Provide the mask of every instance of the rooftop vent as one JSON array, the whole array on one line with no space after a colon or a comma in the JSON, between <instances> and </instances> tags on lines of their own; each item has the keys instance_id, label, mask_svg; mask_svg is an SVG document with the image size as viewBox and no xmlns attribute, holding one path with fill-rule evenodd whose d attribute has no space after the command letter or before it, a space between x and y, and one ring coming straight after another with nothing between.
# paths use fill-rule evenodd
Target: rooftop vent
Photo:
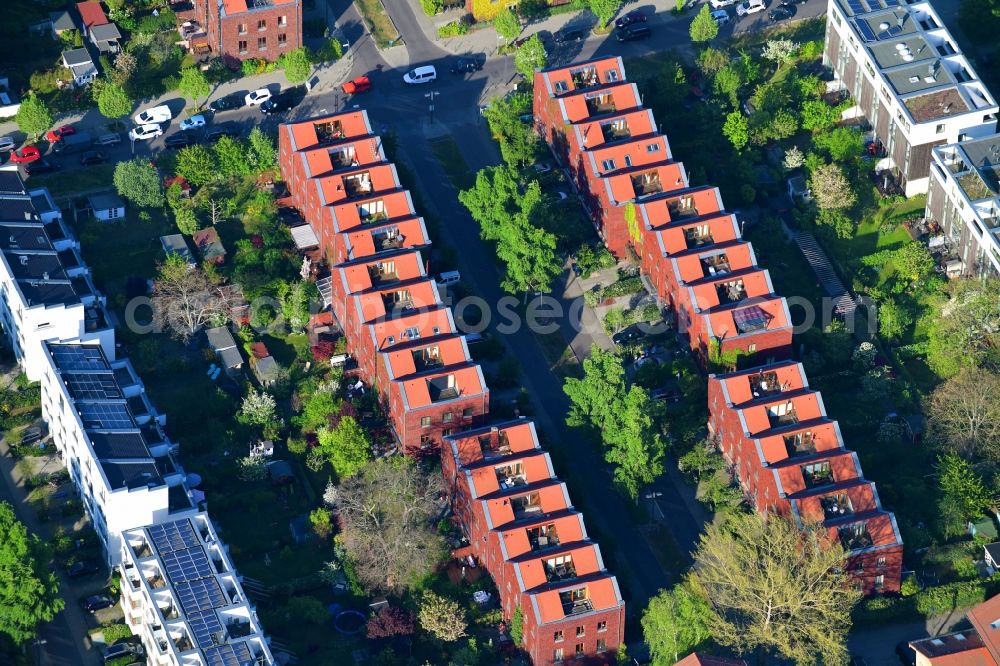
<instances>
[{"instance_id":1,"label":"rooftop vent","mask_svg":"<svg viewBox=\"0 0 1000 666\"><path fill-rule=\"evenodd\" d=\"M24 255L23 255L21 256L20 257L20 263L23 267L24 266L28 264L28 256Z\"/></svg>"}]
</instances>

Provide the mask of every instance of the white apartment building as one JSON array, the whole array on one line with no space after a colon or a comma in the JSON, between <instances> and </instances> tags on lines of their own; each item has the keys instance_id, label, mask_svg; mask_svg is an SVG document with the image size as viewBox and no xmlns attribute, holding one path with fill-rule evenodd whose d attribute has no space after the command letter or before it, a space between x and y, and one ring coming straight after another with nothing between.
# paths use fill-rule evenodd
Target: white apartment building
<instances>
[{"instance_id":1,"label":"white apartment building","mask_svg":"<svg viewBox=\"0 0 1000 666\"><path fill-rule=\"evenodd\" d=\"M185 473L172 457L176 448L164 434L165 416L157 413L145 393L144 387L127 359L110 363L100 344L58 343L47 342L43 345L46 361L41 383L42 411L54 443L73 480L102 543L107 562L116 566L121 555L121 533L134 528L166 522L197 513L196 502L185 484Z\"/></svg>"},{"instance_id":2,"label":"white apartment building","mask_svg":"<svg viewBox=\"0 0 1000 666\"><path fill-rule=\"evenodd\" d=\"M996 134L987 137L934 148L926 213L927 219L940 225L942 233L931 240L933 245L943 244L952 259L945 264L950 275L1000 276L1000 135Z\"/></svg>"},{"instance_id":3,"label":"white apartment building","mask_svg":"<svg viewBox=\"0 0 1000 666\"><path fill-rule=\"evenodd\" d=\"M227 552L207 514L199 513L182 519L128 530L123 535L120 554L121 588L121 603L126 619L134 634L140 636L146 650L147 662L152 666L270 666L275 663L254 608L249 602Z\"/></svg>"},{"instance_id":4,"label":"white apartment building","mask_svg":"<svg viewBox=\"0 0 1000 666\"><path fill-rule=\"evenodd\" d=\"M866 119L872 130L872 137L882 158L876 169L889 169L908 197L928 191L932 148L936 146L985 137L996 132L998 106L929 2L907 3L903 0L829 0L824 64L832 68L836 78L836 87L851 94L856 105L851 112Z\"/></svg>"},{"instance_id":5,"label":"white apartment building","mask_svg":"<svg viewBox=\"0 0 1000 666\"><path fill-rule=\"evenodd\" d=\"M92 283L89 270L80 257L78 244L64 224L59 210L45 188L27 190L17 171L0 170L0 323L27 378L33 381L40 381L44 367L42 342L50 340L97 341L110 358L114 358L114 329L108 322L103 299Z\"/></svg>"}]
</instances>

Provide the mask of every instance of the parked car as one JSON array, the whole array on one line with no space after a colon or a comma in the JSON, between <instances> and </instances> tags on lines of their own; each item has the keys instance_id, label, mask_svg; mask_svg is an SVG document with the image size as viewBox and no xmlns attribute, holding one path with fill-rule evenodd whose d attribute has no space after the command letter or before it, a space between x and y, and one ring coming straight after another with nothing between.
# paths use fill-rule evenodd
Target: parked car
<instances>
[{"instance_id":1,"label":"parked car","mask_svg":"<svg viewBox=\"0 0 1000 666\"><path fill-rule=\"evenodd\" d=\"M745 16L765 10L766 6L764 0L747 0L737 5L736 10L738 16Z\"/></svg>"},{"instance_id":2,"label":"parked car","mask_svg":"<svg viewBox=\"0 0 1000 666\"><path fill-rule=\"evenodd\" d=\"M163 134L163 130L161 126L157 124L144 124L132 129L129 133L130 139L134 141L139 140L149 140L160 136Z\"/></svg>"},{"instance_id":3,"label":"parked car","mask_svg":"<svg viewBox=\"0 0 1000 666\"><path fill-rule=\"evenodd\" d=\"M371 89L372 85L370 79L366 76L360 76L350 81L346 82L341 86L344 93L350 95L366 92Z\"/></svg>"},{"instance_id":4,"label":"parked car","mask_svg":"<svg viewBox=\"0 0 1000 666\"><path fill-rule=\"evenodd\" d=\"M190 134L174 133L164 139L164 146L169 149L177 149L189 146L197 143L196 138Z\"/></svg>"},{"instance_id":5,"label":"parked car","mask_svg":"<svg viewBox=\"0 0 1000 666\"><path fill-rule=\"evenodd\" d=\"M57 142L52 145L52 151L61 154L68 154L83 151L92 147L93 143L93 138L89 132L75 132L71 134L66 134Z\"/></svg>"},{"instance_id":6,"label":"parked car","mask_svg":"<svg viewBox=\"0 0 1000 666\"><path fill-rule=\"evenodd\" d=\"M620 29L636 23L643 23L647 21L647 17L645 13L639 10L634 10L617 19L615 22L615 26Z\"/></svg>"},{"instance_id":7,"label":"parked car","mask_svg":"<svg viewBox=\"0 0 1000 666\"><path fill-rule=\"evenodd\" d=\"M4 152L13 150L16 145L16 143L12 136L0 136L0 152Z\"/></svg>"},{"instance_id":8,"label":"parked car","mask_svg":"<svg viewBox=\"0 0 1000 666\"><path fill-rule=\"evenodd\" d=\"M207 141L215 141L224 136L234 137L239 135L240 131L238 126L234 123L230 122L220 124L211 126L206 132L205 137Z\"/></svg>"},{"instance_id":9,"label":"parked car","mask_svg":"<svg viewBox=\"0 0 1000 666\"><path fill-rule=\"evenodd\" d=\"M477 59L466 57L459 57L451 67L450 70L452 74L474 73L483 69L483 62Z\"/></svg>"},{"instance_id":10,"label":"parked car","mask_svg":"<svg viewBox=\"0 0 1000 666\"><path fill-rule=\"evenodd\" d=\"M246 106L259 106L272 97L272 93L266 88L262 88L246 94L245 100Z\"/></svg>"},{"instance_id":11,"label":"parked car","mask_svg":"<svg viewBox=\"0 0 1000 666\"><path fill-rule=\"evenodd\" d=\"M260 109L263 114L274 114L289 110L293 107L292 99L287 95L281 94L271 98L260 105Z\"/></svg>"},{"instance_id":12,"label":"parked car","mask_svg":"<svg viewBox=\"0 0 1000 666\"><path fill-rule=\"evenodd\" d=\"M76 133L75 127L71 125L67 125L55 129L49 130L45 135L45 139L51 143L55 143L59 141L64 137L72 135Z\"/></svg>"},{"instance_id":13,"label":"parked car","mask_svg":"<svg viewBox=\"0 0 1000 666\"><path fill-rule=\"evenodd\" d=\"M90 560L82 560L76 562L67 569L67 576L72 578L92 575L98 573L101 569L99 565L95 562Z\"/></svg>"},{"instance_id":14,"label":"parked car","mask_svg":"<svg viewBox=\"0 0 1000 666\"><path fill-rule=\"evenodd\" d=\"M180 126L180 130L185 131L200 128L206 126L206 121L205 116L201 114L197 114L181 121Z\"/></svg>"},{"instance_id":15,"label":"parked car","mask_svg":"<svg viewBox=\"0 0 1000 666\"><path fill-rule=\"evenodd\" d=\"M35 145L23 146L20 150L15 151L11 154L10 161L19 164L25 164L41 159L41 152Z\"/></svg>"},{"instance_id":16,"label":"parked car","mask_svg":"<svg viewBox=\"0 0 1000 666\"><path fill-rule=\"evenodd\" d=\"M651 32L650 28L644 25L631 25L616 31L616 37L619 42L633 41L645 39L651 37Z\"/></svg>"},{"instance_id":17,"label":"parked car","mask_svg":"<svg viewBox=\"0 0 1000 666\"><path fill-rule=\"evenodd\" d=\"M165 105L160 105L142 111L134 117L137 125L142 125L155 124L169 122L172 118L172 114L169 108Z\"/></svg>"},{"instance_id":18,"label":"parked car","mask_svg":"<svg viewBox=\"0 0 1000 666\"><path fill-rule=\"evenodd\" d=\"M84 166L91 166L106 163L108 160L105 154L99 151L86 151L81 155L80 164Z\"/></svg>"},{"instance_id":19,"label":"parked car","mask_svg":"<svg viewBox=\"0 0 1000 666\"><path fill-rule=\"evenodd\" d=\"M245 97L247 96L236 93L237 94L231 94L218 99L214 100L209 104L209 108L213 111L217 112L242 108L245 104Z\"/></svg>"},{"instance_id":20,"label":"parked car","mask_svg":"<svg viewBox=\"0 0 1000 666\"><path fill-rule=\"evenodd\" d=\"M730 16L727 10L723 9L719 10L711 11L711 16L716 22L720 27L729 23L730 21Z\"/></svg>"},{"instance_id":21,"label":"parked car","mask_svg":"<svg viewBox=\"0 0 1000 666\"><path fill-rule=\"evenodd\" d=\"M539 162L532 165L532 167L537 173L541 174L551 172L552 168L551 164L547 162Z\"/></svg>"},{"instance_id":22,"label":"parked car","mask_svg":"<svg viewBox=\"0 0 1000 666\"><path fill-rule=\"evenodd\" d=\"M782 4L782 5L769 12L769 20L772 22L777 22L790 19L795 16L797 10L794 5L786 5Z\"/></svg>"},{"instance_id":23,"label":"parked car","mask_svg":"<svg viewBox=\"0 0 1000 666\"><path fill-rule=\"evenodd\" d=\"M565 44L584 40L586 36L584 31L580 29L567 29L555 33L554 40L556 44Z\"/></svg>"},{"instance_id":24,"label":"parked car","mask_svg":"<svg viewBox=\"0 0 1000 666\"><path fill-rule=\"evenodd\" d=\"M113 606L115 602L108 594L98 594L87 597L83 604L84 609L92 613Z\"/></svg>"},{"instance_id":25,"label":"parked car","mask_svg":"<svg viewBox=\"0 0 1000 666\"><path fill-rule=\"evenodd\" d=\"M141 657L145 655L144 649L141 643L122 642L103 648L102 656L105 663L118 658L130 655Z\"/></svg>"},{"instance_id":26,"label":"parked car","mask_svg":"<svg viewBox=\"0 0 1000 666\"><path fill-rule=\"evenodd\" d=\"M901 641L896 646L895 651L901 663L907 666L915 666L916 662L916 650L910 646L909 641Z\"/></svg>"},{"instance_id":27,"label":"parked car","mask_svg":"<svg viewBox=\"0 0 1000 666\"><path fill-rule=\"evenodd\" d=\"M736 4L736 0L710 0L710 5L712 9L722 9Z\"/></svg>"},{"instance_id":28,"label":"parked car","mask_svg":"<svg viewBox=\"0 0 1000 666\"><path fill-rule=\"evenodd\" d=\"M422 66L417 67L404 74L403 79L404 83L411 84L423 84L433 82L437 78L436 69L433 65Z\"/></svg>"},{"instance_id":29,"label":"parked car","mask_svg":"<svg viewBox=\"0 0 1000 666\"><path fill-rule=\"evenodd\" d=\"M115 145L121 142L121 138L120 134L114 133L110 133L108 134L102 135L95 140L93 144L105 146L111 145Z\"/></svg>"},{"instance_id":30,"label":"parked car","mask_svg":"<svg viewBox=\"0 0 1000 666\"><path fill-rule=\"evenodd\" d=\"M24 167L24 171L27 176L40 175L47 173L52 173L61 170L61 165L53 160L43 158L25 165Z\"/></svg>"},{"instance_id":31,"label":"parked car","mask_svg":"<svg viewBox=\"0 0 1000 666\"><path fill-rule=\"evenodd\" d=\"M639 340L646 335L636 325L632 325L615 334L612 338L613 342L617 345Z\"/></svg>"}]
</instances>

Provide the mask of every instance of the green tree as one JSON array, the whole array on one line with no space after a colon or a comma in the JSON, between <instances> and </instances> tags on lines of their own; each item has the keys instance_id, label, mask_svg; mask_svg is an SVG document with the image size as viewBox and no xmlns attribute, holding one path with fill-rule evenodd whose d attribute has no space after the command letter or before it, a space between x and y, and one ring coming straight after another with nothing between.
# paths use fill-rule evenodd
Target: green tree
<instances>
[{"instance_id":1,"label":"green tree","mask_svg":"<svg viewBox=\"0 0 1000 666\"><path fill-rule=\"evenodd\" d=\"M699 69L705 75L710 76L715 74L729 63L729 56L723 51L710 47L706 47L698 54L697 64Z\"/></svg>"},{"instance_id":2,"label":"green tree","mask_svg":"<svg viewBox=\"0 0 1000 666\"><path fill-rule=\"evenodd\" d=\"M139 157L131 160L117 163L113 177L113 181L118 194L136 205L149 208L162 206L165 199L160 175L157 169L148 158Z\"/></svg>"},{"instance_id":3,"label":"green tree","mask_svg":"<svg viewBox=\"0 0 1000 666\"><path fill-rule=\"evenodd\" d=\"M59 579L49 568L51 557L46 544L35 535L30 534L24 525L18 521L10 504L0 501L0 634L6 635L17 645L23 644L37 635L37 625L41 622L49 622L64 608L65 604L59 593Z\"/></svg>"},{"instance_id":4,"label":"green tree","mask_svg":"<svg viewBox=\"0 0 1000 666\"><path fill-rule=\"evenodd\" d=\"M733 65L726 65L717 72L713 81L713 89L718 96L729 102L730 106L735 109L738 105L739 101L738 95L742 80L739 72Z\"/></svg>"},{"instance_id":5,"label":"green tree","mask_svg":"<svg viewBox=\"0 0 1000 666\"><path fill-rule=\"evenodd\" d=\"M717 36L719 31L719 25L711 15L711 11L708 4L704 4L699 12L692 21L690 28L690 37L693 42L698 43L709 42Z\"/></svg>"},{"instance_id":6,"label":"green tree","mask_svg":"<svg viewBox=\"0 0 1000 666\"><path fill-rule=\"evenodd\" d=\"M1000 312L995 305L1000 302L1000 279L994 278L964 279L950 282L946 288L950 298L941 308L934 318L929 338L928 362L934 371L944 376L954 375L962 368L984 368L995 373L1000 372Z\"/></svg>"},{"instance_id":7,"label":"green tree","mask_svg":"<svg viewBox=\"0 0 1000 666\"><path fill-rule=\"evenodd\" d=\"M333 429L321 428L317 431L320 452L330 461L338 477L343 478L352 476L360 471L372 459L371 446L366 433L353 416L348 415L342 417Z\"/></svg>"},{"instance_id":8,"label":"green tree","mask_svg":"<svg viewBox=\"0 0 1000 666\"><path fill-rule=\"evenodd\" d=\"M335 396L332 388L328 390L324 386L310 393L304 402L301 414L294 418L293 422L304 431L313 431L322 426L330 424L330 416L338 412L340 405L339 399Z\"/></svg>"},{"instance_id":9,"label":"green tree","mask_svg":"<svg viewBox=\"0 0 1000 666\"><path fill-rule=\"evenodd\" d=\"M520 606L517 606L515 609L511 619L510 628L510 634L515 646L519 648L523 645L524 635L524 617Z\"/></svg>"},{"instance_id":10,"label":"green tree","mask_svg":"<svg viewBox=\"0 0 1000 666\"><path fill-rule=\"evenodd\" d=\"M282 315L284 320L293 332L302 332L308 324L311 317L310 306L318 300L319 296L318 290L313 283L304 280L300 280L293 283L282 283L278 290L278 296L282 302Z\"/></svg>"},{"instance_id":11,"label":"green tree","mask_svg":"<svg viewBox=\"0 0 1000 666\"><path fill-rule=\"evenodd\" d=\"M251 166L248 156L248 149L240 140L222 135L212 148L219 175L225 177L244 176L251 174Z\"/></svg>"},{"instance_id":12,"label":"green tree","mask_svg":"<svg viewBox=\"0 0 1000 666\"><path fill-rule=\"evenodd\" d=\"M746 146L749 141L749 122L745 115L738 111L733 111L728 114L724 123L722 131L724 136L728 139L737 150L741 150Z\"/></svg>"},{"instance_id":13,"label":"green tree","mask_svg":"<svg viewBox=\"0 0 1000 666\"><path fill-rule=\"evenodd\" d=\"M187 205L181 205L174 209L174 221L179 231L183 234L188 236L192 236L201 228L196 214L191 206Z\"/></svg>"},{"instance_id":14,"label":"green tree","mask_svg":"<svg viewBox=\"0 0 1000 666\"><path fill-rule=\"evenodd\" d=\"M940 494L938 505L940 518L946 536L956 536L963 533L967 522L981 517L992 505L995 499L986 486L982 478L968 462L953 452L949 451L938 457L938 483Z\"/></svg>"},{"instance_id":15,"label":"green tree","mask_svg":"<svg viewBox=\"0 0 1000 666\"><path fill-rule=\"evenodd\" d=\"M444 642L453 642L466 635L467 621L465 612L459 604L453 600L427 590L421 598L418 613L418 619L421 627L436 638Z\"/></svg>"},{"instance_id":16,"label":"green tree","mask_svg":"<svg viewBox=\"0 0 1000 666\"><path fill-rule=\"evenodd\" d=\"M177 154L175 169L176 174L184 178L193 185L202 186L216 179L217 175L216 165L211 152L203 145L198 144L182 148Z\"/></svg>"},{"instance_id":17,"label":"green tree","mask_svg":"<svg viewBox=\"0 0 1000 666\"><path fill-rule=\"evenodd\" d=\"M659 594L651 599L642 616L641 622L645 641L649 647L653 666L671 666L679 661L687 654L696 650L712 637L709 628L712 618L712 608L703 597L692 590L689 582L682 582L670 590L661 590Z\"/></svg>"},{"instance_id":18,"label":"green tree","mask_svg":"<svg viewBox=\"0 0 1000 666\"><path fill-rule=\"evenodd\" d=\"M985 459L993 462L1000 461L1000 402L996 398L1000 393L1000 374L977 367L967 367L938 386L923 405L928 424L928 439L936 447L974 460Z\"/></svg>"},{"instance_id":19,"label":"green tree","mask_svg":"<svg viewBox=\"0 0 1000 666\"><path fill-rule=\"evenodd\" d=\"M97 102L98 108L101 114L110 119L116 119L121 118L130 114L133 107L133 102L122 86L112 82L107 82L101 87L97 97Z\"/></svg>"},{"instance_id":20,"label":"green tree","mask_svg":"<svg viewBox=\"0 0 1000 666\"><path fill-rule=\"evenodd\" d=\"M469 211L472 217L480 224L482 238L489 240L498 240L500 226L520 210L521 193L516 171L507 166L485 168L476 174L476 181L472 188L459 192L458 199Z\"/></svg>"},{"instance_id":21,"label":"green tree","mask_svg":"<svg viewBox=\"0 0 1000 666\"><path fill-rule=\"evenodd\" d=\"M27 97L23 98L17 113L14 118L20 130L26 133L31 140L35 140L52 126L53 119L49 109L45 102L36 96L33 91L28 93Z\"/></svg>"},{"instance_id":22,"label":"green tree","mask_svg":"<svg viewBox=\"0 0 1000 666\"><path fill-rule=\"evenodd\" d=\"M519 20L510 7L504 7L493 20L493 24L497 34L503 38L508 42L514 40L521 31L521 25Z\"/></svg>"},{"instance_id":23,"label":"green tree","mask_svg":"<svg viewBox=\"0 0 1000 666\"><path fill-rule=\"evenodd\" d=\"M531 126L520 120L520 116L531 111L531 93L516 93L505 97L498 97L493 99L484 112L492 135L499 143L502 156L506 164L515 167L520 167L533 161L537 153L539 139Z\"/></svg>"},{"instance_id":24,"label":"green tree","mask_svg":"<svg viewBox=\"0 0 1000 666\"><path fill-rule=\"evenodd\" d=\"M180 81L178 87L179 92L186 97L196 102L199 98L207 97L211 90L211 87L204 72L198 67L188 67L181 70Z\"/></svg>"},{"instance_id":25,"label":"green tree","mask_svg":"<svg viewBox=\"0 0 1000 666\"><path fill-rule=\"evenodd\" d=\"M247 139L248 140L250 161L255 168L260 171L264 171L275 168L277 164L277 151L273 139L266 134L258 127L254 127L250 132Z\"/></svg>"},{"instance_id":26,"label":"green tree","mask_svg":"<svg viewBox=\"0 0 1000 666\"><path fill-rule=\"evenodd\" d=\"M312 71L312 67L305 47L301 47L285 53L280 56L277 64L284 69L285 76L289 83L294 84L302 83L308 79Z\"/></svg>"},{"instance_id":27,"label":"green tree","mask_svg":"<svg viewBox=\"0 0 1000 666\"><path fill-rule=\"evenodd\" d=\"M864 143L863 137L860 131L852 127L840 127L817 134L812 138L814 146L826 152L834 162L848 162L861 156Z\"/></svg>"},{"instance_id":28,"label":"green tree","mask_svg":"<svg viewBox=\"0 0 1000 666\"><path fill-rule=\"evenodd\" d=\"M889 340L895 340L901 337L913 322L913 317L909 310L894 299L889 298L884 300L878 305L877 314L879 334Z\"/></svg>"},{"instance_id":29,"label":"green tree","mask_svg":"<svg viewBox=\"0 0 1000 666\"><path fill-rule=\"evenodd\" d=\"M811 192L820 210L832 210L849 208L853 206L857 199L849 181L841 168L834 164L826 164L813 169L811 178L809 182Z\"/></svg>"},{"instance_id":30,"label":"green tree","mask_svg":"<svg viewBox=\"0 0 1000 666\"><path fill-rule=\"evenodd\" d=\"M538 36L538 34L534 34L523 44L519 47L515 53L515 68L520 73L528 80L532 80L535 71L546 67L548 60L544 44Z\"/></svg>"},{"instance_id":31,"label":"green tree","mask_svg":"<svg viewBox=\"0 0 1000 666\"><path fill-rule=\"evenodd\" d=\"M802 103L801 111L802 123L803 128L816 132L820 132L825 130L832 126L838 118L838 114L835 108L820 100L808 99Z\"/></svg>"},{"instance_id":32,"label":"green tree","mask_svg":"<svg viewBox=\"0 0 1000 666\"><path fill-rule=\"evenodd\" d=\"M714 640L743 654L756 650L771 652L800 666L847 663L846 637L851 625L851 610L862 594L850 585L844 569L845 552L839 543L832 541L822 524L807 524L801 528L782 516L733 513L725 523L710 525L702 536L694 558L692 581L713 607L709 626Z\"/></svg>"},{"instance_id":33,"label":"green tree","mask_svg":"<svg viewBox=\"0 0 1000 666\"><path fill-rule=\"evenodd\" d=\"M588 0L588 6L591 11L597 18L597 25L601 28L607 26L610 21L618 10L621 4L620 0Z\"/></svg>"}]
</instances>

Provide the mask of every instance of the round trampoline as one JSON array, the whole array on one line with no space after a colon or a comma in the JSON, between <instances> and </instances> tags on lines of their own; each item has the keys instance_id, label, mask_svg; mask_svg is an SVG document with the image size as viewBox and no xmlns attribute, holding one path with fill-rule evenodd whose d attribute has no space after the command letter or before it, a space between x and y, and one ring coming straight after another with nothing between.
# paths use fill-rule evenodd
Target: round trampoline
<instances>
[{"instance_id":1,"label":"round trampoline","mask_svg":"<svg viewBox=\"0 0 1000 666\"><path fill-rule=\"evenodd\" d=\"M365 629L367 622L365 615L358 611L349 609L339 612L334 619L334 626L337 631L343 635L356 635Z\"/></svg>"}]
</instances>

